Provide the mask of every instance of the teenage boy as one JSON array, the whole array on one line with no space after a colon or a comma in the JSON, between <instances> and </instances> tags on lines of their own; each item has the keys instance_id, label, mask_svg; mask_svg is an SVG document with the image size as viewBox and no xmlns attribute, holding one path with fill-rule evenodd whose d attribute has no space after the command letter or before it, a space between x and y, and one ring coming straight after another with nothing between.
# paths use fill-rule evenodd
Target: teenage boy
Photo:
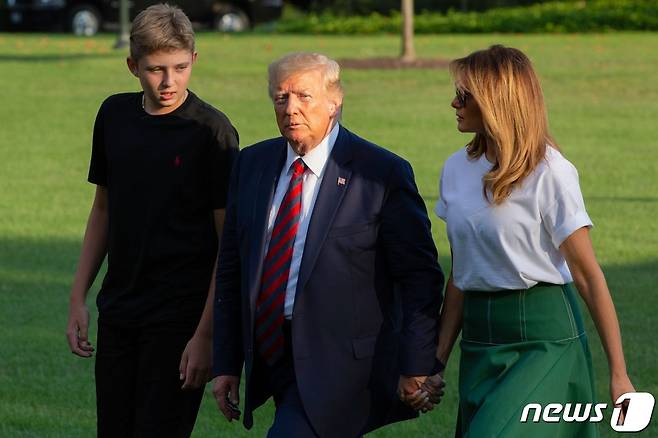
<instances>
[{"instance_id":1,"label":"teenage boy","mask_svg":"<svg viewBox=\"0 0 658 438\"><path fill-rule=\"evenodd\" d=\"M81 357L91 357L94 350L88 339L89 314L84 300L106 254L108 259L108 270L97 298L99 312L96 363L97 424L99 437L188 437L192 431L211 365L211 327L214 290L214 269L223 221L229 175L238 147L238 135L226 116L197 97L187 87L195 60L194 33L190 22L181 9L161 4L146 9L135 18L131 31L128 69L139 79L143 92L117 94L106 99L99 110L94 127L91 161L88 180L97 185L71 293L67 337L71 351Z\"/></svg>"}]
</instances>

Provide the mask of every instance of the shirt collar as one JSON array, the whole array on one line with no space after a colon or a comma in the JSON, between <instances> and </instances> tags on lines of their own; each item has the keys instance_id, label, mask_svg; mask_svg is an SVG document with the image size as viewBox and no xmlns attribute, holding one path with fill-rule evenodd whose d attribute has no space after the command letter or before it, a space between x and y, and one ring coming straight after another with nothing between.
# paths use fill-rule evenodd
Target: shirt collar
<instances>
[{"instance_id":1,"label":"shirt collar","mask_svg":"<svg viewBox=\"0 0 658 438\"><path fill-rule=\"evenodd\" d=\"M339 130L339 123L336 123L328 135L314 148L302 157L304 162L310 171L314 173L316 177L320 178L325 167L327 161L338 136ZM286 174L290 174L292 164L296 159L300 157L294 150L288 142L287 145L287 156L284 168L286 170Z\"/></svg>"}]
</instances>

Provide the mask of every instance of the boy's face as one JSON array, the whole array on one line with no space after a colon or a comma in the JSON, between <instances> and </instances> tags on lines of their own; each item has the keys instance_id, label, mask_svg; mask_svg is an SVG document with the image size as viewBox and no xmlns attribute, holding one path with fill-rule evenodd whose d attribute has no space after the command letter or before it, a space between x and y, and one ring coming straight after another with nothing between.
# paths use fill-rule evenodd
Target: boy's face
<instances>
[{"instance_id":1,"label":"boy's face","mask_svg":"<svg viewBox=\"0 0 658 438\"><path fill-rule=\"evenodd\" d=\"M190 78L193 64L196 60L197 53L182 49L160 50L144 56L137 60L131 58L127 59L128 68L139 80L144 93L144 108L149 114L158 115L170 113L180 106L185 100L187 93L187 85Z\"/></svg>"}]
</instances>

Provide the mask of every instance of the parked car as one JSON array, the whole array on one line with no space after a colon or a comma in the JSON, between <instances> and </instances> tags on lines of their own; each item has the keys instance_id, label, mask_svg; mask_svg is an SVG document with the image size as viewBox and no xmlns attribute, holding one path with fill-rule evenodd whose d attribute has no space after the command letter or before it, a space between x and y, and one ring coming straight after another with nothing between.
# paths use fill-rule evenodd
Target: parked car
<instances>
[{"instance_id":1,"label":"parked car","mask_svg":"<svg viewBox=\"0 0 658 438\"><path fill-rule=\"evenodd\" d=\"M91 36L102 30L117 30L119 18L119 0L0 0L0 12L4 17L4 21L9 29L54 27L72 32L78 35ZM241 0L233 1L211 0L171 0L169 4L175 4L182 8L195 25L212 28L226 32L237 32L246 30L255 24L272 21L280 17L284 0ZM161 3L163 0L129 0L130 20L134 18L138 12L153 4Z\"/></svg>"}]
</instances>

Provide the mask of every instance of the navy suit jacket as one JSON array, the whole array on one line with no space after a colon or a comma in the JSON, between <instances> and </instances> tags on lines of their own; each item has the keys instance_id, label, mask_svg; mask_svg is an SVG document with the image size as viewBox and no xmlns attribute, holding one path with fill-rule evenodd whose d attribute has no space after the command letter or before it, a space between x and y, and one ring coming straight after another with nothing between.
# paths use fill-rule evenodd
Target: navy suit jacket
<instances>
[{"instance_id":1,"label":"navy suit jacket","mask_svg":"<svg viewBox=\"0 0 658 438\"><path fill-rule=\"evenodd\" d=\"M389 423L414 417L417 413L399 402L396 392L399 375L429 375L435 364L438 319L444 278L439 266L424 202L418 193L410 164L394 154L355 135L342 126L326 166L310 221L300 269L292 319L292 346L297 384L304 409L316 432L322 437L352 437ZM242 150L233 169L216 280L216 299L214 309L214 375L240 375L244 364L246 378L244 424L248 429L253 425L252 411L270 397L259 373L254 371L254 317L265 253L267 219L276 185L286 156L287 141L281 137L264 141Z\"/></svg>"}]
</instances>

